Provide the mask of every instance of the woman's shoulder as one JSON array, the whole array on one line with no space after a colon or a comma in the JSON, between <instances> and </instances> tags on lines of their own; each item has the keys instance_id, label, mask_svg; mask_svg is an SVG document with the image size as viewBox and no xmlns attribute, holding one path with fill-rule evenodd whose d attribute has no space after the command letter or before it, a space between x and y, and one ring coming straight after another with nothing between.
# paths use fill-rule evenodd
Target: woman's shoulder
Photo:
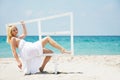
<instances>
[{"instance_id":1,"label":"woman's shoulder","mask_svg":"<svg viewBox=\"0 0 120 80\"><path fill-rule=\"evenodd\" d=\"M21 40L19 38L13 37L12 37L10 41L10 43L16 43L14 42Z\"/></svg>"},{"instance_id":2,"label":"woman's shoulder","mask_svg":"<svg viewBox=\"0 0 120 80\"><path fill-rule=\"evenodd\" d=\"M13 37L12 36L11 41L15 41L20 39L16 37Z\"/></svg>"},{"instance_id":3,"label":"woman's shoulder","mask_svg":"<svg viewBox=\"0 0 120 80\"><path fill-rule=\"evenodd\" d=\"M14 37L13 36L10 40L10 44L11 46L14 42L15 45L16 38Z\"/></svg>"},{"instance_id":4,"label":"woman's shoulder","mask_svg":"<svg viewBox=\"0 0 120 80\"><path fill-rule=\"evenodd\" d=\"M17 40L16 39L16 37L12 37L10 40L10 42L13 41Z\"/></svg>"}]
</instances>

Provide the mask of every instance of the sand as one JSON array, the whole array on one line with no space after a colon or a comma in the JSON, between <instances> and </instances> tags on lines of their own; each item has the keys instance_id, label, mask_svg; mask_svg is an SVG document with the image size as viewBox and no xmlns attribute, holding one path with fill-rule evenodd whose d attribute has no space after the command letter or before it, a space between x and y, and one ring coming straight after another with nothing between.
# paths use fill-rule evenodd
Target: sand
<instances>
[{"instance_id":1,"label":"sand","mask_svg":"<svg viewBox=\"0 0 120 80\"><path fill-rule=\"evenodd\" d=\"M14 58L0 58L0 80L120 80L120 55L87 55L82 55L80 56L60 56L57 58L58 68L59 74L55 75L54 72L54 64L55 58L52 58L50 62L46 65L45 70L48 72L35 74L29 75L24 75L24 73L20 70L18 68L16 64L16 62Z\"/></svg>"}]
</instances>

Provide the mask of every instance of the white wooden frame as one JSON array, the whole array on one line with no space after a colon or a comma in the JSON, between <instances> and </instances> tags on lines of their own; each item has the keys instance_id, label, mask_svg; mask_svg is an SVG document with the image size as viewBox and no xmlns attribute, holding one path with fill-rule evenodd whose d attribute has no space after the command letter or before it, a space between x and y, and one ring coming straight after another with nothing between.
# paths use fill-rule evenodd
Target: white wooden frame
<instances>
[{"instance_id":1,"label":"white wooden frame","mask_svg":"<svg viewBox=\"0 0 120 80\"><path fill-rule=\"evenodd\" d=\"M71 12L67 12L69 13L65 13L57 15L47 17L35 19L23 21L26 23L38 22L38 28L39 32L38 30L39 34L39 40L41 40L43 34L44 35L65 35L63 34L67 35L65 34L70 35L71 39L70 37L71 41L70 39L71 45L71 55L74 55L74 42L73 29L74 25L73 27L73 13ZM41 23L43 21L48 20L61 17L65 17L63 16L70 16L70 30L68 31L56 32L52 32L42 33L41 26L42 28ZM8 25L15 24L13 25L18 25L22 23L19 22L15 22L17 23L12 23L6 24L6 26ZM54 56L54 57L58 55L54 54L45 54L42 56ZM57 62L55 62L55 74L57 74Z\"/></svg>"}]
</instances>

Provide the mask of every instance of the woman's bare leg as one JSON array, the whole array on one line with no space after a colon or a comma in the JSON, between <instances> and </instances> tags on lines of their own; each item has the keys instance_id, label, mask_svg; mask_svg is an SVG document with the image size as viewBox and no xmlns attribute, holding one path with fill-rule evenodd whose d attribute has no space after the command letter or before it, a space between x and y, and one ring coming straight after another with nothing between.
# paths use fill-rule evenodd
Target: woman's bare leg
<instances>
[{"instance_id":1,"label":"woman's bare leg","mask_svg":"<svg viewBox=\"0 0 120 80\"><path fill-rule=\"evenodd\" d=\"M52 56L46 56L41 67L39 68L40 72L43 72L44 69L46 64L47 64L51 57ZM45 49L43 49L43 54L52 54L54 52L48 49L43 48Z\"/></svg>"},{"instance_id":2,"label":"woman's bare leg","mask_svg":"<svg viewBox=\"0 0 120 80\"><path fill-rule=\"evenodd\" d=\"M54 47L58 49L59 49L63 54L66 50L55 41L50 37L48 36L42 39L42 45L44 48L47 43L48 43Z\"/></svg>"}]
</instances>

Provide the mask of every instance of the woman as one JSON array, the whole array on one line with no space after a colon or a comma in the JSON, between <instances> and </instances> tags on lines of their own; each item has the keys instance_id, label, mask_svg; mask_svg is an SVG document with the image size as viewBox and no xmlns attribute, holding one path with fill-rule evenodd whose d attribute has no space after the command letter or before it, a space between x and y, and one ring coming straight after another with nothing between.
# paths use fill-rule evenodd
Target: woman
<instances>
[{"instance_id":1,"label":"woman","mask_svg":"<svg viewBox=\"0 0 120 80\"><path fill-rule=\"evenodd\" d=\"M17 62L19 68L23 70L25 74L35 73L39 71L42 72L43 72L45 65L47 64L51 57L49 56L48 56L44 58L43 59L40 55L48 53L46 54L51 54L54 52L50 50L45 48L45 45L48 43L54 47L58 49L63 53L67 53L67 52L63 47L56 43L53 39L48 36L44 38L40 41L34 42L35 43L27 42L24 40L23 40L27 34L27 32L25 24L22 20L21 22L23 31L22 35L18 36L17 37L18 31L18 30L16 26L14 25L12 25L8 26L7 35L7 42L10 44L13 55L15 58ZM21 60L19 57L16 50L17 49L17 47L20 53L19 56L20 54Z\"/></svg>"}]
</instances>

